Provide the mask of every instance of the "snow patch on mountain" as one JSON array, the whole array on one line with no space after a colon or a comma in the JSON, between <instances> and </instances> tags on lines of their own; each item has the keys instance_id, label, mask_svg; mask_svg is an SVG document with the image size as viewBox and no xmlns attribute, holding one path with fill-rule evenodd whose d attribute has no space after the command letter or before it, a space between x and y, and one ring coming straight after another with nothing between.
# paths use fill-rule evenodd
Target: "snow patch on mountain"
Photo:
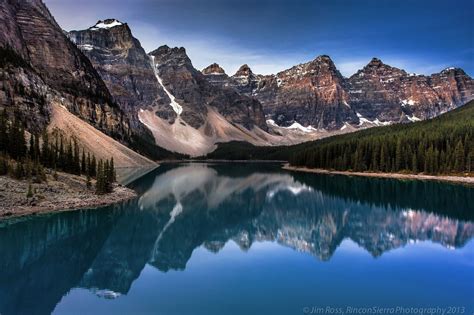
<instances>
[{"instance_id":1,"label":"snow patch on mountain","mask_svg":"<svg viewBox=\"0 0 474 315\"><path fill-rule=\"evenodd\" d=\"M411 120L409 121L413 122L421 121L422 120L414 115L412 116L407 116L408 120Z\"/></svg>"},{"instance_id":2,"label":"snow patch on mountain","mask_svg":"<svg viewBox=\"0 0 474 315\"><path fill-rule=\"evenodd\" d=\"M84 51L91 51L96 48L95 47L95 46L88 44L83 44L81 45L77 45L78 48Z\"/></svg>"},{"instance_id":3,"label":"snow patch on mountain","mask_svg":"<svg viewBox=\"0 0 474 315\"><path fill-rule=\"evenodd\" d=\"M359 126L361 126L365 123L367 124L371 124L377 126L383 126L390 125L392 122L389 121L385 122L380 121L378 118L372 121L364 117L359 113L357 112L356 114L359 119Z\"/></svg>"},{"instance_id":4,"label":"snow patch on mountain","mask_svg":"<svg viewBox=\"0 0 474 315\"><path fill-rule=\"evenodd\" d=\"M275 123L277 122L273 121L275 120L269 119L267 120L266 121L267 125L275 127L293 130L297 130L301 131L305 133L317 132L318 130L315 128L311 126L305 127L300 124L297 122L295 122L291 125L287 127L282 127Z\"/></svg>"},{"instance_id":5,"label":"snow patch on mountain","mask_svg":"<svg viewBox=\"0 0 474 315\"><path fill-rule=\"evenodd\" d=\"M408 100L406 99L401 101L402 106L406 106L408 105L412 106L415 105L415 101L411 100Z\"/></svg>"},{"instance_id":6,"label":"snow patch on mountain","mask_svg":"<svg viewBox=\"0 0 474 315\"><path fill-rule=\"evenodd\" d=\"M154 56L150 56L152 65L154 72L155 75L159 83L162 87L170 99L171 100L170 105L179 117L181 114L183 110L182 106L178 103L176 101L175 97L171 93L165 86L160 76L159 75L157 67L158 65L155 64L155 58Z\"/></svg>"},{"instance_id":7,"label":"snow patch on mountain","mask_svg":"<svg viewBox=\"0 0 474 315\"><path fill-rule=\"evenodd\" d=\"M114 19L114 20L99 21L96 25L90 28L91 30L108 29L118 26L122 26L124 24L119 21Z\"/></svg>"},{"instance_id":8,"label":"snow patch on mountain","mask_svg":"<svg viewBox=\"0 0 474 315\"><path fill-rule=\"evenodd\" d=\"M311 126L305 127L298 123L299 122L294 122L293 124L286 128L291 129L296 129L306 133L315 132L317 131L317 129Z\"/></svg>"}]
</instances>

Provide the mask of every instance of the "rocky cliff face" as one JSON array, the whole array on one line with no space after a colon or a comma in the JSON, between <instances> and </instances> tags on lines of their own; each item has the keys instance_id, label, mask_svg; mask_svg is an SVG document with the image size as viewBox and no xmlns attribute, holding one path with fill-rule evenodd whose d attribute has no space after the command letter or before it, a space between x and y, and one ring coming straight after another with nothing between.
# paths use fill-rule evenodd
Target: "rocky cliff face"
<instances>
[{"instance_id":1,"label":"rocky cliff face","mask_svg":"<svg viewBox=\"0 0 474 315\"><path fill-rule=\"evenodd\" d=\"M194 68L184 48L170 48L167 46L163 46L150 53L154 60L157 73L162 80L164 86L171 94L175 96L177 101L182 107L182 111L181 116L184 121L197 129L205 124L207 112L207 106L214 108L231 123L239 124L250 130L255 126L259 127L266 130L266 124L261 105L257 100L240 94L233 90L210 84L204 75Z\"/></svg>"},{"instance_id":2,"label":"rocky cliff face","mask_svg":"<svg viewBox=\"0 0 474 315\"><path fill-rule=\"evenodd\" d=\"M295 122L305 126L310 125L317 129L337 129L342 127L345 122L356 123L358 119L349 104L349 95L347 91L346 83L344 79L328 56L320 56L314 60L278 73L275 78L271 77L264 78L255 92L257 99L261 89L264 93L262 103L264 104L266 113L270 114L274 121L279 125L288 126Z\"/></svg>"},{"instance_id":3,"label":"rocky cliff face","mask_svg":"<svg viewBox=\"0 0 474 315\"><path fill-rule=\"evenodd\" d=\"M211 84L219 86L225 86L229 78L227 74L225 73L224 69L220 67L217 63L214 63L207 67L201 71L205 76L206 78Z\"/></svg>"},{"instance_id":4,"label":"rocky cliff face","mask_svg":"<svg viewBox=\"0 0 474 315\"><path fill-rule=\"evenodd\" d=\"M381 60L374 58L369 64L348 79L351 105L362 116L372 120L377 119L384 121L398 122L410 120L429 119L466 103L474 97L474 87L473 80L460 69L448 68L440 73L429 76L410 74L403 70L384 64Z\"/></svg>"},{"instance_id":5,"label":"rocky cliff face","mask_svg":"<svg viewBox=\"0 0 474 315\"><path fill-rule=\"evenodd\" d=\"M440 73L429 76L410 74L405 71L385 64L377 58L372 59L369 64L348 79L341 75L332 61L328 56L319 56L313 61L298 65L275 75L255 75L248 65L243 65L232 77L215 80L212 76L206 75L212 84L234 88L242 94L256 98L262 103L265 113L272 124L283 126L303 126L307 130L334 130L347 128L349 124L355 127L369 127L393 123L415 121L431 118L464 104L474 98L474 82L462 69L448 68Z\"/></svg>"},{"instance_id":6,"label":"rocky cliff face","mask_svg":"<svg viewBox=\"0 0 474 315\"><path fill-rule=\"evenodd\" d=\"M240 140L256 126L266 130L266 124L261 105L257 100L240 94L233 89L210 83L203 74L194 68L184 48L173 48L163 46L147 55L136 38L134 38L128 25L114 19L103 20L87 30L69 32L68 36L90 59L114 97L129 116L133 127L142 128L153 133L156 144L169 150L193 155L200 154L212 149L215 142L221 139L230 140ZM216 64L205 72L210 76L227 78L223 70ZM243 128L240 132L237 128Z\"/></svg>"},{"instance_id":7,"label":"rocky cliff face","mask_svg":"<svg viewBox=\"0 0 474 315\"><path fill-rule=\"evenodd\" d=\"M114 19L108 19L103 21L99 21L93 26L86 30L68 32L69 39L91 60L93 65L122 109L126 113L130 120L133 128L141 133L146 132L143 125L139 122L138 113L140 108L155 107L165 116L170 113L170 109L167 105L170 100L162 88L157 83L150 58L146 53L137 39L133 37L132 33L127 24Z\"/></svg>"},{"instance_id":8,"label":"rocky cliff face","mask_svg":"<svg viewBox=\"0 0 474 315\"><path fill-rule=\"evenodd\" d=\"M5 106L21 113L29 128L35 131L43 129L49 120L50 103L55 103L64 106L70 111L99 129L119 139L128 140L130 131L128 122L112 98L106 86L87 58L74 44L70 42L49 12L41 0L7 0L0 3L0 16L2 32L0 36L0 45L2 49L2 55L14 55L13 60L3 63L1 68L2 88L0 99Z\"/></svg>"}]
</instances>

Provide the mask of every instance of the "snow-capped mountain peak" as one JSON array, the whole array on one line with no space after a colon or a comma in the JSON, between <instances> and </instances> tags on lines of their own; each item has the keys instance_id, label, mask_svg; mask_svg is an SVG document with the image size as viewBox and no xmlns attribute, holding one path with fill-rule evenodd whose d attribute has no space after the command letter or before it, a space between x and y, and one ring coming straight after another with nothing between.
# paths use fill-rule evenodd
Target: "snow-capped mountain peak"
<instances>
[{"instance_id":1,"label":"snow-capped mountain peak","mask_svg":"<svg viewBox=\"0 0 474 315\"><path fill-rule=\"evenodd\" d=\"M108 29L118 26L121 26L125 24L121 22L116 19L107 19L105 20L99 20L94 26L90 28L91 30Z\"/></svg>"}]
</instances>

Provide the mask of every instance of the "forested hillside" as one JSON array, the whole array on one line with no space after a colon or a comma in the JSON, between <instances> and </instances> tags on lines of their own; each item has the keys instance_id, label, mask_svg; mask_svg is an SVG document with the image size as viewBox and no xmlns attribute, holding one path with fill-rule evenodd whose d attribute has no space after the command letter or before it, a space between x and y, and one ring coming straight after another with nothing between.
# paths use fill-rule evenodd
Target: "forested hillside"
<instances>
[{"instance_id":1,"label":"forested hillside","mask_svg":"<svg viewBox=\"0 0 474 315\"><path fill-rule=\"evenodd\" d=\"M292 155L289 160L291 165L313 168L360 171L425 173L429 174L474 173L474 102L472 101L460 108L431 120L411 124L397 125L370 129L359 132L329 138L308 144L306 148Z\"/></svg>"},{"instance_id":2,"label":"forested hillside","mask_svg":"<svg viewBox=\"0 0 474 315\"><path fill-rule=\"evenodd\" d=\"M391 172L398 172L438 174L474 172L474 101L467 104L455 110L428 121L366 129L355 133L347 134L292 146L266 147L257 147L247 143L235 142L219 144L215 151L206 156L210 159L248 160L284 160L295 166L341 170Z\"/></svg>"},{"instance_id":3,"label":"forested hillside","mask_svg":"<svg viewBox=\"0 0 474 315\"><path fill-rule=\"evenodd\" d=\"M76 175L87 175L87 185L91 187L91 178L96 178L96 192L100 194L112 192L112 183L116 181L114 162L113 157L104 161L101 158L98 162L95 156L84 150L79 148L77 141L70 139L65 139L58 131L50 135L46 130L41 134L30 134L28 145L25 129L16 115L11 123L8 119L7 110L3 110L0 115L0 176L4 175L8 175L15 179L32 181L36 183L40 183L46 180L46 169L54 170L55 176L57 170Z\"/></svg>"}]
</instances>

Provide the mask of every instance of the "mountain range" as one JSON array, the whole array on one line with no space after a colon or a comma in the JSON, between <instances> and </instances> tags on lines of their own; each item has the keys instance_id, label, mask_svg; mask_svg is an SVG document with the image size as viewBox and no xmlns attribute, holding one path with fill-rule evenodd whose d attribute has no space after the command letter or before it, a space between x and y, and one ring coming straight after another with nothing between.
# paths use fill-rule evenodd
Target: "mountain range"
<instances>
[{"instance_id":1,"label":"mountain range","mask_svg":"<svg viewBox=\"0 0 474 315\"><path fill-rule=\"evenodd\" d=\"M356 126L375 126L429 119L462 105L473 98L473 80L460 68L448 68L438 73L427 76L407 73L406 71L384 64L381 60L374 58L363 68L349 78L342 76L329 56L322 55L307 63L301 64L273 75L255 75L248 65L244 65L230 78L218 64L213 64L201 71L208 77L210 82L216 85L232 87L241 93L256 98L261 102L270 125L290 127L294 124L305 126L307 130L331 130Z\"/></svg>"},{"instance_id":2,"label":"mountain range","mask_svg":"<svg viewBox=\"0 0 474 315\"><path fill-rule=\"evenodd\" d=\"M385 64L375 57L363 68L349 78L342 76L329 56L322 55L307 63L301 64L273 75L254 74L248 65L244 65L231 77L216 63L200 71L194 67L184 48L171 48L164 45L147 54L128 25L115 19L102 20L85 30L66 32L62 30L41 0L7 0L0 3L1 88L0 97L1 106L9 109L9 114L19 116L31 133L39 132L46 127L59 129L66 134L76 138L99 157L110 155L116 157L118 167L153 163L135 152L155 159L176 156L173 152L194 156L204 155L215 149L217 142L242 141L261 146L294 144L369 127L428 119L458 107L474 98L474 82L461 68L449 68L431 76L417 75Z\"/></svg>"}]
</instances>

